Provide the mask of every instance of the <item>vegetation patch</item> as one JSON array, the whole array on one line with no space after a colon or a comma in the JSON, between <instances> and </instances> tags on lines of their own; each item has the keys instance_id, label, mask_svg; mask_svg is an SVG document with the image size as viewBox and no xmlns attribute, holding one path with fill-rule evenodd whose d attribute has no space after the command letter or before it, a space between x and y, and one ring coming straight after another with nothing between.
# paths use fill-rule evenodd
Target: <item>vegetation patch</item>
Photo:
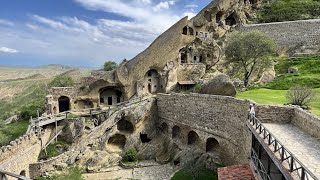
<instances>
[{"instance_id":1,"label":"vegetation patch","mask_svg":"<svg viewBox=\"0 0 320 180\"><path fill-rule=\"evenodd\" d=\"M175 174L171 179L172 180L209 180L207 179L214 180L218 180L218 175L214 171L207 169L203 169L198 171L200 172L195 176L190 170L186 169L182 169L176 173Z\"/></svg>"},{"instance_id":2,"label":"vegetation patch","mask_svg":"<svg viewBox=\"0 0 320 180\"><path fill-rule=\"evenodd\" d=\"M85 171L81 168L77 166L73 166L75 167L71 167L64 172L60 174L55 174L49 177L39 177L35 179L37 180L84 180L84 177L82 176L84 172Z\"/></svg>"},{"instance_id":3,"label":"vegetation patch","mask_svg":"<svg viewBox=\"0 0 320 180\"><path fill-rule=\"evenodd\" d=\"M64 141L63 141L60 140L56 142L47 146L46 150L43 150L40 152L39 159L49 159L53 157L55 157L59 155L68 150L69 144Z\"/></svg>"},{"instance_id":4,"label":"vegetation patch","mask_svg":"<svg viewBox=\"0 0 320 180\"><path fill-rule=\"evenodd\" d=\"M23 135L26 131L28 127L29 123L28 121L19 121L14 123L6 125L0 125L0 147L9 144L11 140L12 141Z\"/></svg>"},{"instance_id":5,"label":"vegetation patch","mask_svg":"<svg viewBox=\"0 0 320 180\"><path fill-rule=\"evenodd\" d=\"M137 154L137 150L135 148L131 148L133 149L129 149L128 152L127 150L123 156L122 161L125 165L132 165L137 163L138 161Z\"/></svg>"}]
</instances>

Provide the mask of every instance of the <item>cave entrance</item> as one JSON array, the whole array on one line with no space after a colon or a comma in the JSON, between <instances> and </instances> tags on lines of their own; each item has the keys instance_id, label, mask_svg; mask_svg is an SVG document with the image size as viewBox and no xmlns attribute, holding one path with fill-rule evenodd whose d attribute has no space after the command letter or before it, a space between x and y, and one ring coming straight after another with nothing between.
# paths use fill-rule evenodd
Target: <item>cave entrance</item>
<instances>
[{"instance_id":1,"label":"cave entrance","mask_svg":"<svg viewBox=\"0 0 320 180\"><path fill-rule=\"evenodd\" d=\"M65 112L70 110L70 100L69 98L65 96L61 96L58 100L59 104L59 112Z\"/></svg>"},{"instance_id":2,"label":"cave entrance","mask_svg":"<svg viewBox=\"0 0 320 180\"><path fill-rule=\"evenodd\" d=\"M121 120L117 122L117 128L120 132L128 134L132 134L134 131L134 127L132 123L124 119L121 119Z\"/></svg>"},{"instance_id":3,"label":"cave entrance","mask_svg":"<svg viewBox=\"0 0 320 180\"><path fill-rule=\"evenodd\" d=\"M181 53L181 64L183 64L187 63L187 54L185 53Z\"/></svg>"},{"instance_id":4,"label":"cave entrance","mask_svg":"<svg viewBox=\"0 0 320 180\"><path fill-rule=\"evenodd\" d=\"M168 126L164 121L161 125L161 132L165 134L169 133L168 132Z\"/></svg>"},{"instance_id":5,"label":"cave entrance","mask_svg":"<svg viewBox=\"0 0 320 180\"><path fill-rule=\"evenodd\" d=\"M140 139L142 143L148 143L153 139L148 138L148 135L146 134L140 133Z\"/></svg>"},{"instance_id":6,"label":"cave entrance","mask_svg":"<svg viewBox=\"0 0 320 180\"><path fill-rule=\"evenodd\" d=\"M22 176L25 176L26 178L26 171L24 170L20 172L21 177Z\"/></svg>"},{"instance_id":7,"label":"cave entrance","mask_svg":"<svg viewBox=\"0 0 320 180\"><path fill-rule=\"evenodd\" d=\"M185 35L189 34L188 33L188 27L186 25L183 29L183 30L182 34Z\"/></svg>"},{"instance_id":8,"label":"cave entrance","mask_svg":"<svg viewBox=\"0 0 320 180\"><path fill-rule=\"evenodd\" d=\"M216 15L216 23L219 23L221 20L223 16L223 12L221 11L219 11Z\"/></svg>"},{"instance_id":9,"label":"cave entrance","mask_svg":"<svg viewBox=\"0 0 320 180\"><path fill-rule=\"evenodd\" d=\"M122 92L119 87L104 87L99 90L100 100L100 104L103 105L114 105L123 101Z\"/></svg>"},{"instance_id":10,"label":"cave entrance","mask_svg":"<svg viewBox=\"0 0 320 180\"><path fill-rule=\"evenodd\" d=\"M206 10L204 13L204 16L208 22L211 22L212 20L211 12Z\"/></svg>"},{"instance_id":11,"label":"cave entrance","mask_svg":"<svg viewBox=\"0 0 320 180\"><path fill-rule=\"evenodd\" d=\"M219 142L214 138L208 138L206 144L206 152L212 152L210 153L218 152L219 150Z\"/></svg>"},{"instance_id":12,"label":"cave entrance","mask_svg":"<svg viewBox=\"0 0 320 180\"><path fill-rule=\"evenodd\" d=\"M236 13L233 13L227 17L226 20L226 25L227 25L231 26L236 25L237 21L236 23L235 14Z\"/></svg>"},{"instance_id":13,"label":"cave entrance","mask_svg":"<svg viewBox=\"0 0 320 180\"><path fill-rule=\"evenodd\" d=\"M172 138L175 139L180 137L181 132L181 128L178 126L174 126L172 129Z\"/></svg>"},{"instance_id":14,"label":"cave entrance","mask_svg":"<svg viewBox=\"0 0 320 180\"><path fill-rule=\"evenodd\" d=\"M159 71L157 71L153 69L149 70L145 75L145 86L147 89L143 91L145 92L153 94L157 93L161 91L160 86L161 88L160 83L160 76L158 72Z\"/></svg>"},{"instance_id":15,"label":"cave entrance","mask_svg":"<svg viewBox=\"0 0 320 180\"><path fill-rule=\"evenodd\" d=\"M107 148L112 151L117 151L121 150L125 147L126 141L126 137L124 135L116 134L110 138L109 139L107 144Z\"/></svg>"},{"instance_id":16,"label":"cave entrance","mask_svg":"<svg viewBox=\"0 0 320 180\"><path fill-rule=\"evenodd\" d=\"M190 131L188 134L188 145L195 145L199 143L199 137L197 133L193 131Z\"/></svg>"}]
</instances>

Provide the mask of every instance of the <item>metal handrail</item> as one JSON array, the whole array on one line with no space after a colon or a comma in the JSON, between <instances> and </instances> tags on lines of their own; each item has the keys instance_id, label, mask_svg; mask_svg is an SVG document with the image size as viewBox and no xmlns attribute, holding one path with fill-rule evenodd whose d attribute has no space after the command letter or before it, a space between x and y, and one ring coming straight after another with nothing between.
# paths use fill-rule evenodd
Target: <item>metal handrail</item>
<instances>
[{"instance_id":1,"label":"metal handrail","mask_svg":"<svg viewBox=\"0 0 320 180\"><path fill-rule=\"evenodd\" d=\"M254 164L259 173L259 174L263 180L271 180L271 179L264 167L264 166L258 157L258 156L254 149L253 148L251 149L252 159Z\"/></svg>"},{"instance_id":2,"label":"metal handrail","mask_svg":"<svg viewBox=\"0 0 320 180\"><path fill-rule=\"evenodd\" d=\"M0 169L0 179L7 180L7 177L5 176L11 176L9 177L17 178L19 180L31 180L31 179L24 176L20 175L5 171Z\"/></svg>"},{"instance_id":3,"label":"metal handrail","mask_svg":"<svg viewBox=\"0 0 320 180\"><path fill-rule=\"evenodd\" d=\"M286 161L288 164L290 173L292 173L296 172L299 177L300 180L319 180L314 174L307 169L305 165L304 165L281 143L256 117L252 116L250 116L249 121L251 125L256 131L260 135L261 135L264 140L267 140L267 144L273 146L273 149L270 149L275 153L279 153L280 156L279 161L282 163Z\"/></svg>"}]
</instances>

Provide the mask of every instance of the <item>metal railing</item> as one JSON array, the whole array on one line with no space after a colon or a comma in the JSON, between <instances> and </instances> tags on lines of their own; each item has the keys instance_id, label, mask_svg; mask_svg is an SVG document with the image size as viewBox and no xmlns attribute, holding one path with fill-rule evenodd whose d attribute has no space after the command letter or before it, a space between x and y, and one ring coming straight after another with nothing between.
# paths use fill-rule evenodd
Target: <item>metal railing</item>
<instances>
[{"instance_id":1,"label":"metal railing","mask_svg":"<svg viewBox=\"0 0 320 180\"><path fill-rule=\"evenodd\" d=\"M5 171L0 169L0 180L8 180L8 176L15 178L19 180L32 180L24 176L20 175Z\"/></svg>"},{"instance_id":2,"label":"metal railing","mask_svg":"<svg viewBox=\"0 0 320 180\"><path fill-rule=\"evenodd\" d=\"M311 172L286 148L283 145L256 117L252 116L249 118L249 122L259 135L269 147L273 152L282 165L287 169L288 169L291 174L296 173L300 180L320 180Z\"/></svg>"},{"instance_id":3,"label":"metal railing","mask_svg":"<svg viewBox=\"0 0 320 180\"><path fill-rule=\"evenodd\" d=\"M255 166L256 167L259 174L261 176L262 180L273 180L270 177L263 164L260 160L257 154L253 148L251 150L251 157Z\"/></svg>"}]
</instances>

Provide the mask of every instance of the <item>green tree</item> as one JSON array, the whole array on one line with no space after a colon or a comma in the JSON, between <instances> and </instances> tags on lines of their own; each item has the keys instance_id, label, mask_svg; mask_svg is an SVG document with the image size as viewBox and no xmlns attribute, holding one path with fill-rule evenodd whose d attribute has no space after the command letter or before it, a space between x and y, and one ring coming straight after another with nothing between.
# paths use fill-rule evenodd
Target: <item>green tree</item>
<instances>
[{"instance_id":1,"label":"green tree","mask_svg":"<svg viewBox=\"0 0 320 180\"><path fill-rule=\"evenodd\" d=\"M308 87L304 86L296 86L291 88L290 88L288 92L287 93L287 99L288 99L290 104L295 105L301 106L305 106L312 101L315 95L312 89Z\"/></svg>"},{"instance_id":2,"label":"green tree","mask_svg":"<svg viewBox=\"0 0 320 180\"><path fill-rule=\"evenodd\" d=\"M65 76L67 75L63 76L60 75L56 77L49 83L49 87L70 87L74 85L74 81L71 76Z\"/></svg>"},{"instance_id":3,"label":"green tree","mask_svg":"<svg viewBox=\"0 0 320 180\"><path fill-rule=\"evenodd\" d=\"M105 71L109 71L113 70L118 66L116 62L112 61L108 61L104 63L104 69Z\"/></svg>"},{"instance_id":4,"label":"green tree","mask_svg":"<svg viewBox=\"0 0 320 180\"><path fill-rule=\"evenodd\" d=\"M254 71L256 70L265 68L271 65L272 61L273 60L269 57L274 54L276 50L276 45L274 41L269 37L265 34L260 32L255 31L251 32L243 32L233 33L227 38L227 42L225 50L226 60L226 64L230 65L234 68L240 68L244 73L243 81L244 79L244 85L247 86L249 82L249 79Z\"/></svg>"}]
</instances>

